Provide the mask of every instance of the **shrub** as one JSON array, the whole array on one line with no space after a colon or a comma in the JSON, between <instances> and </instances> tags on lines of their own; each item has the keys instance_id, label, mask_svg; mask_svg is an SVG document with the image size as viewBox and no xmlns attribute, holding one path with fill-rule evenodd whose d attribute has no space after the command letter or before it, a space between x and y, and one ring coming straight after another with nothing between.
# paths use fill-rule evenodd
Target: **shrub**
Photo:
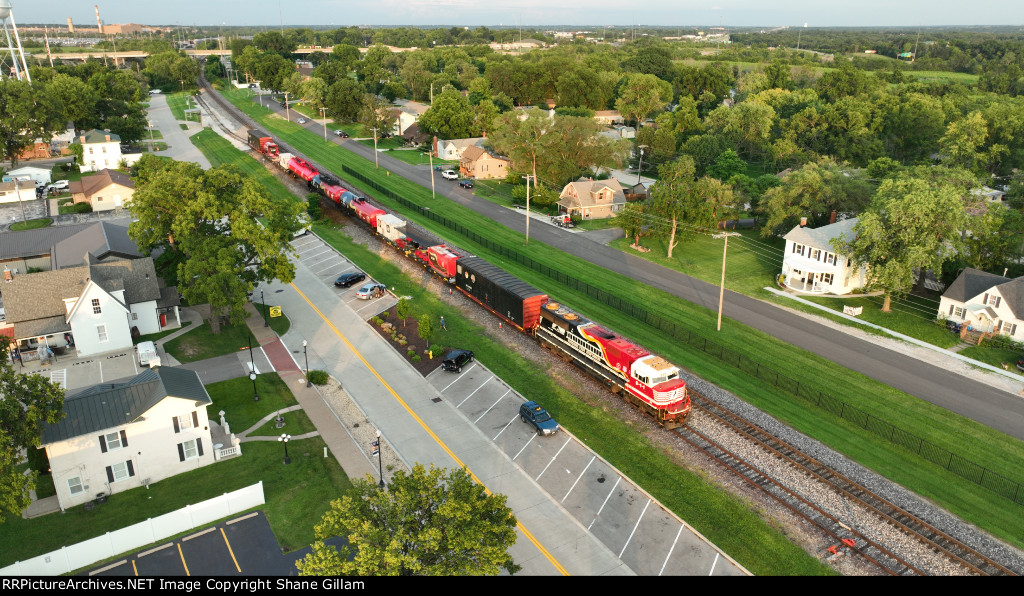
<instances>
[{"instance_id":1,"label":"shrub","mask_svg":"<svg viewBox=\"0 0 1024 596\"><path fill-rule=\"evenodd\" d=\"M322 218L322 214L320 196L314 193L307 194L307 204L306 211L312 221L317 221Z\"/></svg>"},{"instance_id":2,"label":"shrub","mask_svg":"<svg viewBox=\"0 0 1024 596\"><path fill-rule=\"evenodd\" d=\"M322 370L311 370L309 372L308 379L312 384L320 386L321 385L325 385L329 380L329 376L327 372Z\"/></svg>"},{"instance_id":3,"label":"shrub","mask_svg":"<svg viewBox=\"0 0 1024 596\"><path fill-rule=\"evenodd\" d=\"M375 316L371 318L371 323L379 325L383 325L383 320L379 317Z\"/></svg>"},{"instance_id":4,"label":"shrub","mask_svg":"<svg viewBox=\"0 0 1024 596\"><path fill-rule=\"evenodd\" d=\"M414 355L410 358L413 362L417 362L421 361L422 358L418 355Z\"/></svg>"},{"instance_id":5,"label":"shrub","mask_svg":"<svg viewBox=\"0 0 1024 596\"><path fill-rule=\"evenodd\" d=\"M83 214L86 213L91 213L93 210L91 204L82 202L84 203L76 203L73 209L75 213Z\"/></svg>"},{"instance_id":6,"label":"shrub","mask_svg":"<svg viewBox=\"0 0 1024 596\"><path fill-rule=\"evenodd\" d=\"M407 353L407 356L411 358L416 356L416 352L414 349L410 349Z\"/></svg>"},{"instance_id":7,"label":"shrub","mask_svg":"<svg viewBox=\"0 0 1024 596\"><path fill-rule=\"evenodd\" d=\"M402 346L403 346L407 345L408 341L404 339L398 339L398 343Z\"/></svg>"},{"instance_id":8,"label":"shrub","mask_svg":"<svg viewBox=\"0 0 1024 596\"><path fill-rule=\"evenodd\" d=\"M384 311L379 315L381 319L386 319L389 317L389 313L388 311Z\"/></svg>"},{"instance_id":9,"label":"shrub","mask_svg":"<svg viewBox=\"0 0 1024 596\"><path fill-rule=\"evenodd\" d=\"M440 345L431 345L427 350L435 357L439 357L443 355L444 347Z\"/></svg>"}]
</instances>

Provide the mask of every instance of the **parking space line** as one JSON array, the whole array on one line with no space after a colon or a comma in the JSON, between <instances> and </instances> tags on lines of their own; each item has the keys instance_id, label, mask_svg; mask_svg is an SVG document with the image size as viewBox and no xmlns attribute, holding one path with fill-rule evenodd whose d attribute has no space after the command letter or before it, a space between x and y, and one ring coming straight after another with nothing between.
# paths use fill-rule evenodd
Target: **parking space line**
<instances>
[{"instance_id":1,"label":"parking space line","mask_svg":"<svg viewBox=\"0 0 1024 596\"><path fill-rule=\"evenodd\" d=\"M322 250L324 251L311 255L302 255L303 257L310 258L322 255L323 254L330 254L334 252L330 250Z\"/></svg>"},{"instance_id":2,"label":"parking space line","mask_svg":"<svg viewBox=\"0 0 1024 596\"><path fill-rule=\"evenodd\" d=\"M352 268L351 263L345 260L337 261L336 260L331 262L331 263L328 267L321 269L317 271L313 271L314 275L319 275L326 271L327 271L339 265L349 265L349 268Z\"/></svg>"},{"instance_id":3,"label":"parking space line","mask_svg":"<svg viewBox=\"0 0 1024 596\"><path fill-rule=\"evenodd\" d=\"M454 384L463 378L461 374L456 376L458 377L454 380L452 382L439 392L440 393L444 393L448 389Z\"/></svg>"},{"instance_id":4,"label":"parking space line","mask_svg":"<svg viewBox=\"0 0 1024 596\"><path fill-rule=\"evenodd\" d=\"M149 555L162 550L166 548L174 546L174 542L168 543L154 548L137 554L136 557L139 558Z\"/></svg>"},{"instance_id":5,"label":"parking space line","mask_svg":"<svg viewBox=\"0 0 1024 596\"><path fill-rule=\"evenodd\" d=\"M183 542L195 538L199 537L216 530L216 527L211 527L201 532L184 537L182 539Z\"/></svg>"},{"instance_id":6,"label":"parking space line","mask_svg":"<svg viewBox=\"0 0 1024 596\"><path fill-rule=\"evenodd\" d=\"M617 476L616 483L612 487L605 500L599 509L596 513L592 522L588 525L587 530L589 531L592 526L600 515L608 501L614 492L618 484L621 480L621 476Z\"/></svg>"},{"instance_id":7,"label":"parking space line","mask_svg":"<svg viewBox=\"0 0 1024 596\"><path fill-rule=\"evenodd\" d=\"M188 569L187 563L185 560L181 547L180 543L177 545L179 554L181 558L186 575L189 576L191 575Z\"/></svg>"},{"instance_id":8,"label":"parking space line","mask_svg":"<svg viewBox=\"0 0 1024 596\"><path fill-rule=\"evenodd\" d=\"M714 573L714 569L720 556L720 553L716 551L716 554L710 570L708 575L710 576Z\"/></svg>"},{"instance_id":9,"label":"parking space line","mask_svg":"<svg viewBox=\"0 0 1024 596\"><path fill-rule=\"evenodd\" d=\"M485 385L491 380L496 377L491 376L487 378L480 386L472 392L463 400L457 404L457 408L459 407L467 400L471 397Z\"/></svg>"},{"instance_id":10,"label":"parking space line","mask_svg":"<svg viewBox=\"0 0 1024 596\"><path fill-rule=\"evenodd\" d=\"M514 462L517 458L519 454L520 455L532 441L536 436L537 436L535 432L530 434L530 439L524 445L516 454L512 459Z\"/></svg>"},{"instance_id":11,"label":"parking space line","mask_svg":"<svg viewBox=\"0 0 1024 596\"><path fill-rule=\"evenodd\" d=\"M499 432L499 433L492 438L492 441L495 441L504 431L505 430L511 426L511 424L515 421L518 416L519 415L515 415Z\"/></svg>"},{"instance_id":12,"label":"parking space line","mask_svg":"<svg viewBox=\"0 0 1024 596\"><path fill-rule=\"evenodd\" d=\"M565 500L569 495L585 474L587 470L596 459L596 455L594 455L582 472L578 476L576 480L560 501L563 504Z\"/></svg>"},{"instance_id":13,"label":"parking space line","mask_svg":"<svg viewBox=\"0 0 1024 596\"><path fill-rule=\"evenodd\" d=\"M535 480L539 480L540 478L546 471L559 455L571 441L571 437L569 437L560 449L554 454L549 462L541 472L536 478Z\"/></svg>"},{"instance_id":14,"label":"parking space line","mask_svg":"<svg viewBox=\"0 0 1024 596\"><path fill-rule=\"evenodd\" d=\"M240 567L231 547L230 543L227 538L223 528L220 529L223 538L228 549L230 555L239 573L241 573Z\"/></svg>"},{"instance_id":15,"label":"parking space line","mask_svg":"<svg viewBox=\"0 0 1024 596\"><path fill-rule=\"evenodd\" d=\"M230 525L244 521L259 515L257 512L254 512L249 514L242 517L233 519L226 522L225 521L225 525Z\"/></svg>"},{"instance_id":16,"label":"parking space line","mask_svg":"<svg viewBox=\"0 0 1024 596\"><path fill-rule=\"evenodd\" d=\"M668 563L680 536L682 532L685 527L685 523L682 523L680 526L676 536L668 552L661 568L659 571L658 576L662 575Z\"/></svg>"},{"instance_id":17,"label":"parking space line","mask_svg":"<svg viewBox=\"0 0 1024 596\"><path fill-rule=\"evenodd\" d=\"M90 576L105 572L118 567L127 563L129 560L122 560L104 567L90 571L89 574Z\"/></svg>"},{"instance_id":18,"label":"parking space line","mask_svg":"<svg viewBox=\"0 0 1024 596\"><path fill-rule=\"evenodd\" d=\"M651 502L649 498L643 510L637 520L631 532L618 556L621 559L633 536Z\"/></svg>"},{"instance_id":19,"label":"parking space line","mask_svg":"<svg viewBox=\"0 0 1024 596\"><path fill-rule=\"evenodd\" d=\"M474 424L478 423L480 419L481 419L509 393L511 392L511 388L509 390L495 401L486 411L482 413L480 417L474 421Z\"/></svg>"}]
</instances>

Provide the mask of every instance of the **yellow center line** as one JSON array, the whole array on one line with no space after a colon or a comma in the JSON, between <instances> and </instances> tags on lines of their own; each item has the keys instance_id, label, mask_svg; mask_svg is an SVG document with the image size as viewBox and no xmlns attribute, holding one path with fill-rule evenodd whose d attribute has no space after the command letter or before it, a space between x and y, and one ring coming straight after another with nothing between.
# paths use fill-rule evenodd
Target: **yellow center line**
<instances>
[{"instance_id":1,"label":"yellow center line","mask_svg":"<svg viewBox=\"0 0 1024 596\"><path fill-rule=\"evenodd\" d=\"M179 543L178 542L177 546L183 565L185 572L187 576L191 576L189 571L181 548L181 544Z\"/></svg>"},{"instance_id":2,"label":"yellow center line","mask_svg":"<svg viewBox=\"0 0 1024 596\"><path fill-rule=\"evenodd\" d=\"M227 538L223 528L220 529L226 545L229 551L229 553L239 573L241 573L241 570L230 544Z\"/></svg>"},{"instance_id":3,"label":"yellow center line","mask_svg":"<svg viewBox=\"0 0 1024 596\"><path fill-rule=\"evenodd\" d=\"M463 463L431 429L404 401L397 393L340 331L311 301L294 283L289 283L293 288L335 333L356 356L378 380L397 402L458 465L467 472L476 483L484 487L485 491L488 495L493 495L489 488ZM559 572L564 575L570 575L567 571L540 543L525 527L517 518L517 528L534 544L544 557L548 559Z\"/></svg>"}]
</instances>

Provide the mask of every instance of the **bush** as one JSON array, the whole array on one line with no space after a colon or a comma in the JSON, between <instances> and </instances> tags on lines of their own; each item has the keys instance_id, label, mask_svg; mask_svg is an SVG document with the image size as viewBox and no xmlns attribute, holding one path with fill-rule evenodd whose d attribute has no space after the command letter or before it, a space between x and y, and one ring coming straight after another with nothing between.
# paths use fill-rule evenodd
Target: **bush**
<instances>
[{"instance_id":1,"label":"bush","mask_svg":"<svg viewBox=\"0 0 1024 596\"><path fill-rule=\"evenodd\" d=\"M93 211L91 204L82 202L84 203L78 203L74 205L73 211L80 214L89 213Z\"/></svg>"},{"instance_id":2,"label":"bush","mask_svg":"<svg viewBox=\"0 0 1024 596\"><path fill-rule=\"evenodd\" d=\"M414 349L410 349L407 353L407 356L411 358L415 357L416 356L416 352Z\"/></svg>"},{"instance_id":3,"label":"bush","mask_svg":"<svg viewBox=\"0 0 1024 596\"><path fill-rule=\"evenodd\" d=\"M984 340L983 344L993 348L1011 350L1020 352L1024 350L1024 344L1021 343L1014 340L1009 335L996 334Z\"/></svg>"},{"instance_id":4,"label":"bush","mask_svg":"<svg viewBox=\"0 0 1024 596\"><path fill-rule=\"evenodd\" d=\"M378 316L383 319L387 319L389 316L389 312L385 311Z\"/></svg>"},{"instance_id":5,"label":"bush","mask_svg":"<svg viewBox=\"0 0 1024 596\"><path fill-rule=\"evenodd\" d=\"M371 318L371 323L378 325L383 325L383 321L380 317L376 316L375 316Z\"/></svg>"},{"instance_id":6,"label":"bush","mask_svg":"<svg viewBox=\"0 0 1024 596\"><path fill-rule=\"evenodd\" d=\"M410 358L413 362L417 362L421 361L422 358L418 355L414 355Z\"/></svg>"},{"instance_id":7,"label":"bush","mask_svg":"<svg viewBox=\"0 0 1024 596\"><path fill-rule=\"evenodd\" d=\"M307 195L307 205L306 209L311 221L319 221L322 217L322 212L320 198L319 194L311 193Z\"/></svg>"},{"instance_id":8,"label":"bush","mask_svg":"<svg viewBox=\"0 0 1024 596\"><path fill-rule=\"evenodd\" d=\"M329 376L327 372L322 370L311 370L309 372L308 379L312 384L320 386L329 383Z\"/></svg>"}]
</instances>

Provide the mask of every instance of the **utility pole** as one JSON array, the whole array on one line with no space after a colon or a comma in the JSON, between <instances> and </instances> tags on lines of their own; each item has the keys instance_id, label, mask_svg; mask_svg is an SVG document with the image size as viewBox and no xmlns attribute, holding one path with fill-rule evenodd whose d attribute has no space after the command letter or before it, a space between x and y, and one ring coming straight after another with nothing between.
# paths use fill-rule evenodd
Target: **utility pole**
<instances>
[{"instance_id":1,"label":"utility pole","mask_svg":"<svg viewBox=\"0 0 1024 596\"><path fill-rule=\"evenodd\" d=\"M644 145L639 145L640 153L640 157L638 167L638 171L637 184L640 184L641 173L642 169L642 160L644 153L644 149L648 146Z\"/></svg>"},{"instance_id":2,"label":"utility pole","mask_svg":"<svg viewBox=\"0 0 1024 596\"><path fill-rule=\"evenodd\" d=\"M724 299L724 285L726 269L726 256L728 237L733 236L739 236L739 232L724 232L719 234L713 234L712 237L716 239L723 238L725 239L723 250L723 260L721 281L719 306L718 313L717 330L720 331L721 327L722 312Z\"/></svg>"},{"instance_id":3,"label":"utility pole","mask_svg":"<svg viewBox=\"0 0 1024 596\"><path fill-rule=\"evenodd\" d=\"M375 164L375 168L379 169L379 160L378 158L379 154L377 150L377 138L378 140L377 134L378 130L375 126L372 129L374 133L374 144Z\"/></svg>"},{"instance_id":4,"label":"utility pole","mask_svg":"<svg viewBox=\"0 0 1024 596\"><path fill-rule=\"evenodd\" d=\"M428 151L428 155L430 167L431 182L432 194L432 199L436 198L435 193L434 170L432 163L432 151Z\"/></svg>"},{"instance_id":5,"label":"utility pole","mask_svg":"<svg viewBox=\"0 0 1024 596\"><path fill-rule=\"evenodd\" d=\"M529 226L530 218L529 214L530 194L530 181L532 177L536 181L536 177L532 175L521 176L526 180L527 189L526 202L526 225L525 229L526 241L526 245L530 244L529 243Z\"/></svg>"},{"instance_id":6,"label":"utility pole","mask_svg":"<svg viewBox=\"0 0 1024 596\"><path fill-rule=\"evenodd\" d=\"M290 122L290 110L288 102L288 98L289 92L285 91L284 93L285 97L286 117L287 121Z\"/></svg>"},{"instance_id":7,"label":"utility pole","mask_svg":"<svg viewBox=\"0 0 1024 596\"><path fill-rule=\"evenodd\" d=\"M320 112L321 110L323 122L324 134L325 143L327 143L327 137L326 114L326 107L319 107Z\"/></svg>"},{"instance_id":8,"label":"utility pole","mask_svg":"<svg viewBox=\"0 0 1024 596\"><path fill-rule=\"evenodd\" d=\"M919 24L919 28L916 41L915 42L915 46L914 53L912 57L911 62L912 64L916 59L916 57L918 49L918 45L920 37L920 26Z\"/></svg>"}]
</instances>

